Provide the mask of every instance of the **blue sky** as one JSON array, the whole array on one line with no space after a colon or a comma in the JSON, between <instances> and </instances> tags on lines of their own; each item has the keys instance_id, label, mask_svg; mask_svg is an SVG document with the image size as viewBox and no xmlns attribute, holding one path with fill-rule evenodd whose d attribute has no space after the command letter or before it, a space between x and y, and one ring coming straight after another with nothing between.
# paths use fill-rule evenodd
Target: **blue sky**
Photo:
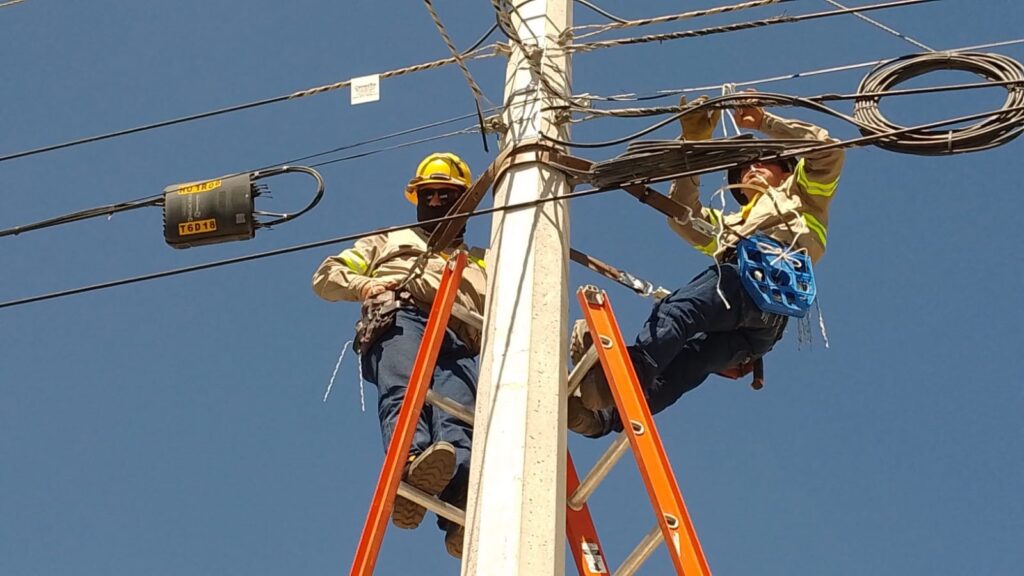
<instances>
[{"instance_id":1,"label":"blue sky","mask_svg":"<svg viewBox=\"0 0 1024 576\"><path fill-rule=\"evenodd\" d=\"M767 389L754 393L743 383L711 379L656 420L711 566L715 574L1014 574L1024 560L1024 455L1021 333L1018 186L1021 142L982 153L938 158L908 157L874 148L851 150L833 208L828 253L816 270L831 349L798 350L794 329L769 357ZM356 362L346 356L328 403L320 402L342 343L350 338L358 307L319 301L308 286L316 265L337 246L0 311L0 575L338 574L348 569L382 459L371 386L361 412ZM446 56L446 48L420 2L205 1L155 2L30 0L0 10L0 155L281 94ZM0 164L0 229L102 204L156 194L169 184L246 170L473 111L471 95L457 69L449 68L383 81L381 102L352 107L345 90ZM164 245L160 210L151 208L0 240L1 301L368 230L415 218L401 191L421 156L438 149L458 152L479 174L490 160L477 135L467 135L323 167L328 193L314 213L245 242L178 251ZM849 15L800 24L581 54L573 60L573 91L608 95L739 82L908 54L918 49ZM669 288L683 284L707 263L670 232L661 217L622 193L572 203L572 245ZM1019 38L1024 7L1011 0L943 1L871 15L938 50ZM610 562L616 567L654 521L634 467L624 460L593 499L591 507ZM455 574L458 570L429 521L417 532L388 531L377 573ZM982 111L1002 104L1000 89L913 97L883 104L890 119L907 125ZM435 2L457 44L467 46L494 21L489 2ZM854 91L867 68L757 86L762 90L799 95ZM627 338L633 338L651 303L574 266L572 284L599 283L608 289ZM799 0L784 5L656 28L662 32L834 8L822 0ZM630 18L723 4L604 0L601 6ZM591 142L626 135L647 122L610 119L575 125L572 138ZM261 208L288 211L306 201L306 182L298 176L269 181L277 194ZM474 62L473 75L492 101L500 102L504 59ZM824 125L840 138L857 137L856 128L810 111L779 111ZM608 443L570 438L578 466L587 468ZM975 80L965 73L932 74L906 86ZM485 219L470 222L469 240L485 243L490 226ZM660 550L643 574L669 574L668 557ZM599 161L621 148L577 151ZM577 5L577 24L602 19ZM1024 59L1021 44L993 50ZM674 138L674 125L651 137Z\"/></svg>"}]
</instances>

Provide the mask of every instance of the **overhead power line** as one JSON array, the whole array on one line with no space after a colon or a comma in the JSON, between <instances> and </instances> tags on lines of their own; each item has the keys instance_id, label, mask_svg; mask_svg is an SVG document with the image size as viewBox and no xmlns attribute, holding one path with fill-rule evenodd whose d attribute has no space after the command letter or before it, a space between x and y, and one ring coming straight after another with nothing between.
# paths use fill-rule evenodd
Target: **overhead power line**
<instances>
[{"instance_id":1,"label":"overhead power line","mask_svg":"<svg viewBox=\"0 0 1024 576\"><path fill-rule=\"evenodd\" d=\"M751 86L836 73L880 65L895 59L894 57L882 59L786 74L751 80L727 83L729 86L736 87ZM714 84L694 87L661 90L646 95L626 94L607 96L594 95L586 93L572 96L572 100L629 101L648 101L697 92L718 91L726 84ZM945 52L954 53L980 50L1024 44L1024 38L1002 41L950 49Z\"/></svg>"},{"instance_id":2,"label":"overhead power line","mask_svg":"<svg viewBox=\"0 0 1024 576\"><path fill-rule=\"evenodd\" d=\"M579 40L595 36L612 30L639 27L666 23L744 10L754 8L758 8L770 5L791 2L795 0L754 0L737 4L706 9L689 11L680 13L634 20L618 20L614 23L608 24L592 24L576 26L572 30L575 39Z\"/></svg>"},{"instance_id":3,"label":"overhead power line","mask_svg":"<svg viewBox=\"0 0 1024 576\"><path fill-rule=\"evenodd\" d=\"M694 30L601 41L577 44L567 47L569 52L588 52L604 48L705 36L782 24L794 23L855 13L909 6L940 1L938 0L898 0L891 2L868 5L851 8L793 16L784 15L756 21L745 22Z\"/></svg>"},{"instance_id":4,"label":"overhead power line","mask_svg":"<svg viewBox=\"0 0 1024 576\"><path fill-rule=\"evenodd\" d=\"M532 207L551 202L571 200L614 191L617 187L587 189L558 196L554 196L521 203L478 210L466 214L448 215L430 220L376 229L371 231L354 234L238 257L153 273L25 298L0 302L0 309L17 306L172 276L272 257L357 240L364 237L426 225ZM823 150L863 146L911 132L931 129L987 117L997 113L1009 113L1024 114L1024 105L1014 109L991 111L865 136L849 140L816 145L812 143L800 149L766 157L767 160L792 157ZM734 168L742 165L746 162L735 162L731 164L703 168L643 180L649 184L684 177Z\"/></svg>"},{"instance_id":5,"label":"overhead power line","mask_svg":"<svg viewBox=\"0 0 1024 576\"><path fill-rule=\"evenodd\" d=\"M11 0L9 1L0 3L0 8L4 8L18 4L22 3L23 2L27 0Z\"/></svg>"},{"instance_id":6,"label":"overhead power line","mask_svg":"<svg viewBox=\"0 0 1024 576\"><path fill-rule=\"evenodd\" d=\"M276 103L310 96L347 87L351 84L351 79L335 83L299 91L293 93L223 108L197 114L180 117L56 144L0 156L0 162L21 158L67 148L161 128L254 108ZM451 57L379 73L380 78L389 78L433 69L455 63L457 59ZM493 57L498 54L497 44L465 52L459 56L464 60L473 60Z\"/></svg>"}]
</instances>

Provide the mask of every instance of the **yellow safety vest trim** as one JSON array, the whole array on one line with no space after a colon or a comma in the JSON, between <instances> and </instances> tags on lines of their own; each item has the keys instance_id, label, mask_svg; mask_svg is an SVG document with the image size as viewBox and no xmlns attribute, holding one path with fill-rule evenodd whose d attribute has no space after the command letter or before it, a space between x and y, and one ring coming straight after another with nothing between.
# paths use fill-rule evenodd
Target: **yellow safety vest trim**
<instances>
[{"instance_id":1,"label":"yellow safety vest trim","mask_svg":"<svg viewBox=\"0 0 1024 576\"><path fill-rule=\"evenodd\" d=\"M796 170L796 175L797 181L809 194L817 196L831 197L834 193L837 187L839 179L838 178L830 183L823 183L810 180L806 173L805 166L805 159L801 159L798 164Z\"/></svg>"},{"instance_id":2,"label":"yellow safety vest trim","mask_svg":"<svg viewBox=\"0 0 1024 576\"><path fill-rule=\"evenodd\" d=\"M753 197L747 204L742 207L741 214L741 220L745 222L753 208L762 195L762 192L757 192Z\"/></svg>"},{"instance_id":3,"label":"yellow safety vest trim","mask_svg":"<svg viewBox=\"0 0 1024 576\"><path fill-rule=\"evenodd\" d=\"M702 246L694 245L694 248L708 256L713 257L718 247L717 243L717 239L713 238L710 242Z\"/></svg>"},{"instance_id":4,"label":"yellow safety vest trim","mask_svg":"<svg viewBox=\"0 0 1024 576\"><path fill-rule=\"evenodd\" d=\"M353 249L347 249L341 253L340 260L351 270L358 274L365 275L368 269L368 265L364 257L358 252Z\"/></svg>"},{"instance_id":5,"label":"yellow safety vest trim","mask_svg":"<svg viewBox=\"0 0 1024 576\"><path fill-rule=\"evenodd\" d=\"M485 259L475 257L471 254L467 252L467 257L470 262L475 263L479 268L486 269ZM447 262L452 255L446 252L440 252L441 257Z\"/></svg>"},{"instance_id":6,"label":"yellow safety vest trim","mask_svg":"<svg viewBox=\"0 0 1024 576\"><path fill-rule=\"evenodd\" d=\"M825 247L827 242L827 228L822 222L812 215L808 213L802 213L801 215L807 227L817 235L823 247Z\"/></svg>"}]
</instances>

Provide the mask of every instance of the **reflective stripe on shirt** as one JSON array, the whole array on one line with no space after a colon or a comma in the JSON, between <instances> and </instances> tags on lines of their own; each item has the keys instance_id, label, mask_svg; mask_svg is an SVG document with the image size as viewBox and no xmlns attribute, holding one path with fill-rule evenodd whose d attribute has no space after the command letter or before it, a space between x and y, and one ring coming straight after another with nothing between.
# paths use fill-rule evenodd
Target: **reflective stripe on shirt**
<instances>
[{"instance_id":1,"label":"reflective stripe on shirt","mask_svg":"<svg viewBox=\"0 0 1024 576\"><path fill-rule=\"evenodd\" d=\"M340 254L340 260L351 270L358 274L365 275L368 269L368 265L364 257L360 253L353 249L347 249Z\"/></svg>"},{"instance_id":2,"label":"reflective stripe on shirt","mask_svg":"<svg viewBox=\"0 0 1024 576\"><path fill-rule=\"evenodd\" d=\"M811 195L829 197L833 195L838 185L838 178L830 183L823 183L810 180L806 173L805 164L805 160L801 159L798 164L796 170L796 178L798 183Z\"/></svg>"}]
</instances>

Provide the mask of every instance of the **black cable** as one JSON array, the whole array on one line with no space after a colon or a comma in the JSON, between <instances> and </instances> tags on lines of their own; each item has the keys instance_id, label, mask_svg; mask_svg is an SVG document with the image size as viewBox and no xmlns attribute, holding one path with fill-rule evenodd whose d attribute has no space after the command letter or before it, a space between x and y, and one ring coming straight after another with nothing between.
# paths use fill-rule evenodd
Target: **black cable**
<instances>
[{"instance_id":1,"label":"black cable","mask_svg":"<svg viewBox=\"0 0 1024 576\"><path fill-rule=\"evenodd\" d=\"M282 165L294 164L315 158L342 151L363 146L368 144L375 143L390 139L396 137L406 135L424 130L454 123L455 122L472 118L476 118L477 114L475 112L399 131L353 143L343 145L327 150L282 162L268 165L259 168L256 170L262 170ZM491 113L497 111L499 108L490 108L484 112ZM357 155L350 158L354 158L363 157ZM384 150L391 149L386 147Z\"/></svg>"},{"instance_id":2,"label":"black cable","mask_svg":"<svg viewBox=\"0 0 1024 576\"><path fill-rule=\"evenodd\" d=\"M879 110L880 93L902 82L936 70L955 70L971 72L994 82L1014 82L1014 86L1007 86L1007 97L1000 111L970 126L940 131L923 130L904 133L899 139L883 139L876 144L880 147L891 151L919 155L942 155L983 150L998 146L1017 138L1024 130L1024 113L1007 111L1024 105L1024 67L1014 59L998 54L968 53L920 53L906 56L876 67L862 81L857 91L869 95L856 100L854 114L862 134L867 135L902 129L903 127L886 119Z\"/></svg>"},{"instance_id":3,"label":"black cable","mask_svg":"<svg viewBox=\"0 0 1024 576\"><path fill-rule=\"evenodd\" d=\"M293 98L295 93L288 94L191 115L183 116L176 118L93 136L83 138L0 156L0 162L2 162L100 141L174 125L189 122L285 101ZM463 55L473 51L491 35L497 27L496 23L470 48L464 51Z\"/></svg>"},{"instance_id":4,"label":"black cable","mask_svg":"<svg viewBox=\"0 0 1024 576\"><path fill-rule=\"evenodd\" d=\"M101 216L110 216L116 213L152 206L160 206L163 202L163 195L157 195L83 210L37 222L0 230L0 237L17 235L26 232L43 229Z\"/></svg>"},{"instance_id":5,"label":"black cable","mask_svg":"<svg viewBox=\"0 0 1024 576\"><path fill-rule=\"evenodd\" d=\"M923 155L949 154L971 152L998 146L1012 140L1024 132L1024 115L1010 111L1024 105L1024 68L1017 60L998 54L964 53L948 54L923 53L909 55L880 65L867 74L858 89L853 117L831 109L820 103L828 99L839 99L839 94L808 98L760 92L745 92L715 97L693 105L648 127L621 138L600 142L586 143L565 141L548 135L542 135L546 140L565 146L577 148L597 148L619 145L639 138L671 123L688 113L711 108L730 108L739 105L782 105L797 106L821 112L853 124L865 135L893 132L901 135L901 139L878 141L878 146L891 151ZM878 110L878 102L890 87L908 79L940 69L953 69L973 72L1007 88L1008 96L1002 108L988 113L989 117L974 125L939 132L904 130L902 126L887 121ZM939 126L949 125L942 121Z\"/></svg>"},{"instance_id":6,"label":"black cable","mask_svg":"<svg viewBox=\"0 0 1024 576\"><path fill-rule=\"evenodd\" d=\"M572 193L505 206L477 210L469 213L450 215L424 221L382 228L371 231L303 244L285 248L134 277L0 303L0 309L135 283L285 254L356 240L364 237L459 219L536 206L550 202L575 199L617 190L617 187L592 188ZM808 145L802 149L764 157L764 160L792 158L813 152L839 148L849 148L873 143L878 140L917 130L926 130L944 125L968 121L989 116L993 112L985 112L901 129L886 133L873 134L850 140L830 143L819 143L807 141ZM743 164L734 164L644 179L641 183L650 184L738 167ZM1024 106L1020 106L1003 112L1024 112Z\"/></svg>"},{"instance_id":7,"label":"black cable","mask_svg":"<svg viewBox=\"0 0 1024 576\"><path fill-rule=\"evenodd\" d=\"M238 257L112 281L0 303L0 309L131 284L234 264L246 262L356 240L370 236L414 228L419 226L445 222L449 220L486 215L506 211L528 208L551 202L569 200L611 191L610 189L588 189L559 196L549 197L511 205L477 210L469 213L442 217L400 225L381 228L367 232L354 234Z\"/></svg>"},{"instance_id":8,"label":"black cable","mask_svg":"<svg viewBox=\"0 0 1024 576\"><path fill-rule=\"evenodd\" d=\"M624 24L629 22L628 20L621 18L594 4L586 0L573 0L577 3L580 4L605 17L615 22Z\"/></svg>"},{"instance_id":9,"label":"black cable","mask_svg":"<svg viewBox=\"0 0 1024 576\"><path fill-rule=\"evenodd\" d=\"M145 207L161 206L163 202L163 195L157 195L83 210L37 222L0 230L0 237L17 235L23 233L57 226ZM457 135L472 133L473 126L464 129L375 149L310 165L310 168L314 168L373 155L388 151L416 145ZM257 174L280 169L296 162L295 161L267 166L246 172ZM293 214L287 219L292 219L306 212L318 203L323 192L320 184L316 200L299 213ZM472 118L476 114L469 114L462 117L434 123L433 126L458 120ZM281 220L262 224L262 226L269 226L283 222ZM383 140L399 133L373 139L373 141ZM359 143L337 148L336 150L354 147ZM311 155L306 159L333 152L333 151ZM406 134L421 129L417 128L401 132ZM294 171L301 167L291 166Z\"/></svg>"}]
</instances>

